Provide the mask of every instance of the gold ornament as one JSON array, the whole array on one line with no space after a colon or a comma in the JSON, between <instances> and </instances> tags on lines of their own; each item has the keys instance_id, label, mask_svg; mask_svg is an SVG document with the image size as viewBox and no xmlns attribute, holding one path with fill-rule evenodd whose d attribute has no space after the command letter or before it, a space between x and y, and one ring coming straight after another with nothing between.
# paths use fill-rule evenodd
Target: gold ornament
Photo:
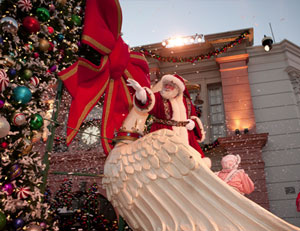
<instances>
[{"instance_id":1,"label":"gold ornament","mask_svg":"<svg viewBox=\"0 0 300 231\"><path fill-rule=\"evenodd\" d=\"M22 155L26 155L30 153L33 147L33 143L28 138L24 138L22 142L23 143L23 147L21 151Z\"/></svg>"},{"instance_id":2,"label":"gold ornament","mask_svg":"<svg viewBox=\"0 0 300 231\"><path fill-rule=\"evenodd\" d=\"M26 155L30 153L33 147L33 146L32 142L30 145L25 146L25 147L22 152L23 155Z\"/></svg>"},{"instance_id":3,"label":"gold ornament","mask_svg":"<svg viewBox=\"0 0 300 231\"><path fill-rule=\"evenodd\" d=\"M31 224L24 230L29 231L42 231L42 229L39 225Z\"/></svg>"},{"instance_id":4,"label":"gold ornament","mask_svg":"<svg viewBox=\"0 0 300 231\"><path fill-rule=\"evenodd\" d=\"M76 53L78 50L78 46L77 45L73 43L71 46L72 51Z\"/></svg>"},{"instance_id":5,"label":"gold ornament","mask_svg":"<svg viewBox=\"0 0 300 231\"><path fill-rule=\"evenodd\" d=\"M1 53L1 49L0 52L0 65L4 65L5 66L10 67L15 65L15 61L10 57L6 55L5 54L2 58Z\"/></svg>"},{"instance_id":6,"label":"gold ornament","mask_svg":"<svg viewBox=\"0 0 300 231\"><path fill-rule=\"evenodd\" d=\"M63 5L65 5L67 1L65 0L57 0L57 3Z\"/></svg>"},{"instance_id":7,"label":"gold ornament","mask_svg":"<svg viewBox=\"0 0 300 231\"><path fill-rule=\"evenodd\" d=\"M35 143L39 142L42 136L41 132L35 131L33 131L33 136L31 141L33 142L31 143Z\"/></svg>"},{"instance_id":8,"label":"gold ornament","mask_svg":"<svg viewBox=\"0 0 300 231\"><path fill-rule=\"evenodd\" d=\"M39 48L40 50L45 52L48 51L49 47L50 47L50 43L45 39L40 39L39 42Z\"/></svg>"}]
</instances>

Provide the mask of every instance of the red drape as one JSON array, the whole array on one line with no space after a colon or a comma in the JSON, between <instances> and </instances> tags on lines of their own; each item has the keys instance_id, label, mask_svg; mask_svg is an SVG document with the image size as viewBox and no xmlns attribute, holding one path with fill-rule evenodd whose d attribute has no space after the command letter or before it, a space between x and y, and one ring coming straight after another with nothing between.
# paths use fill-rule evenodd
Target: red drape
<instances>
[{"instance_id":1,"label":"red drape","mask_svg":"<svg viewBox=\"0 0 300 231\"><path fill-rule=\"evenodd\" d=\"M132 106L132 96L129 89L126 84L127 78L132 78L139 82L142 86L150 87L150 82L148 65L145 58L142 54L135 52L130 52L128 45L122 40L121 35L122 14L119 2L118 0L88 0L86 4L84 27L82 38L82 43L87 44L103 55L99 67L83 58L78 58L77 62L68 68L62 71L58 74L72 98L69 114L67 134L67 145L69 145L76 135L82 123L88 114L99 100L101 96L105 93L105 97L103 111L101 133L104 138L101 141L106 154L110 151L112 147L109 140L105 138L113 139L114 131L119 129Z\"/></svg>"}]
</instances>

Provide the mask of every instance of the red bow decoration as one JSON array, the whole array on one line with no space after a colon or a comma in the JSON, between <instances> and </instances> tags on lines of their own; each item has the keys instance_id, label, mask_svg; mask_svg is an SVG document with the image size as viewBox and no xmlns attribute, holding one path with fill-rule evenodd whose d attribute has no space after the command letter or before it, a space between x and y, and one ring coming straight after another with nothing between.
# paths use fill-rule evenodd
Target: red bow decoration
<instances>
[{"instance_id":1,"label":"red bow decoration","mask_svg":"<svg viewBox=\"0 0 300 231\"><path fill-rule=\"evenodd\" d=\"M122 14L119 2L118 0L88 0L86 4L85 15L84 29L81 42L90 46L102 55L100 63L98 66L83 58L79 58L73 65L64 70L59 73L59 77L63 82L68 91L72 97L72 102L70 107L67 134L67 145L69 145L77 133L82 123L88 114L96 104L105 92L105 96L103 110L101 131L102 137L102 145L106 154L111 150L112 146L107 138L112 139L114 135L114 131L118 131L132 106L132 95L126 83L127 78L132 78L139 82L142 86L150 86L149 70L147 62L145 58L141 53L129 51L128 45L122 40L121 35Z\"/></svg>"}]
</instances>

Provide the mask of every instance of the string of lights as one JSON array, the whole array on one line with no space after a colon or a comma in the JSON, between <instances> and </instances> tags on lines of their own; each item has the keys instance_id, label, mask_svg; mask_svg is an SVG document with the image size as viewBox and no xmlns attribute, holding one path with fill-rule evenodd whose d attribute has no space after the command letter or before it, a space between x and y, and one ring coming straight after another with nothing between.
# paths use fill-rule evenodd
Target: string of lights
<instances>
[{"instance_id":1,"label":"string of lights","mask_svg":"<svg viewBox=\"0 0 300 231\"><path fill-rule=\"evenodd\" d=\"M209 144L207 144L201 145L202 150L205 152L207 152L219 146L220 144L218 140L215 140L215 141Z\"/></svg>"},{"instance_id":2,"label":"string of lights","mask_svg":"<svg viewBox=\"0 0 300 231\"><path fill-rule=\"evenodd\" d=\"M220 48L218 48L205 54L198 55L193 57L172 57L174 56L167 57L161 56L150 50L148 50L144 48L140 48L140 52L144 54L145 56L153 58L163 62L168 62L179 63L188 62L193 63L197 61L206 60L204 59L209 59L225 52L229 49L234 47L239 44L245 39L248 34L249 36L249 31L245 31L238 37L233 41L232 41Z\"/></svg>"}]
</instances>

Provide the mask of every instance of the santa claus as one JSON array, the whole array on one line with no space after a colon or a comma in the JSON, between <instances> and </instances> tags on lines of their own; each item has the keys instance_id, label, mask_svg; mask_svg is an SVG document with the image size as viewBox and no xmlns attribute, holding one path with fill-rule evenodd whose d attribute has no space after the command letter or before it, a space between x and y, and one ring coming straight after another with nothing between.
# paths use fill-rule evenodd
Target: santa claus
<instances>
[{"instance_id":1,"label":"santa claus","mask_svg":"<svg viewBox=\"0 0 300 231\"><path fill-rule=\"evenodd\" d=\"M162 84L162 89L158 92L154 93L148 88L142 88L139 83L132 79L128 79L128 85L134 88L136 92L134 98L134 105L139 111L146 112L153 116L153 123L150 132L152 132L161 129L168 129L172 130L188 144L198 151L209 167L211 166L210 158L206 158L198 142L202 142L205 138L205 132L201 120L197 117L195 108L191 101L191 99L186 87L184 79L178 75L164 75L161 80Z\"/></svg>"}]
</instances>

